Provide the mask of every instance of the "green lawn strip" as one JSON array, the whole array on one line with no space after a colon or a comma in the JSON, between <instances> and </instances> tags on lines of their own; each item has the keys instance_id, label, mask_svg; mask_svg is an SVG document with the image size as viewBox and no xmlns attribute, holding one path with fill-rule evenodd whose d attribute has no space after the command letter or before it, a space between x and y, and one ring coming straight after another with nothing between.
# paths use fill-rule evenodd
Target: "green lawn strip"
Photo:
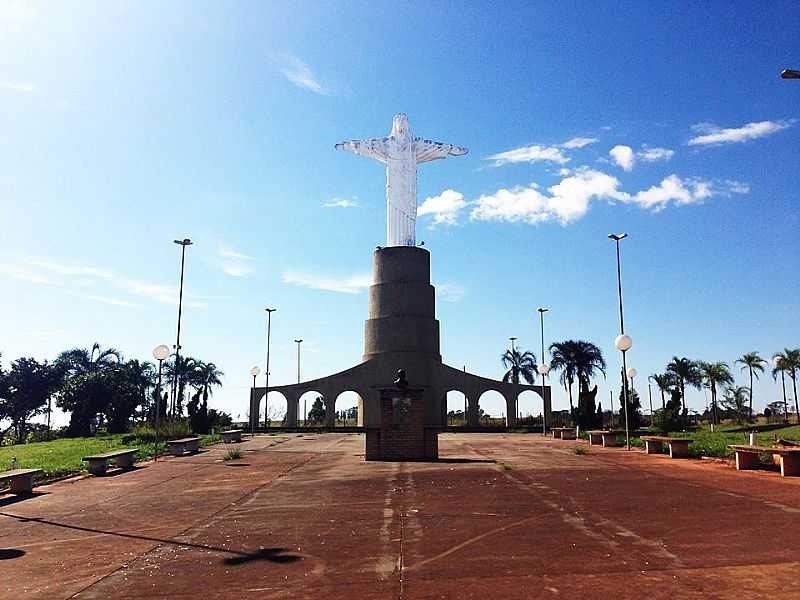
<instances>
[{"instance_id":1,"label":"green lawn strip","mask_svg":"<svg viewBox=\"0 0 800 600\"><path fill-rule=\"evenodd\" d=\"M671 437L686 438L693 440L689 445L689 455L693 457L706 456L710 457L725 458L733 456L734 452L727 447L731 445L740 445L749 443L748 427L744 426L732 425L718 428L712 433L709 428L703 428L695 431L685 432L674 432L667 434ZM795 425L758 432L758 445L771 447L776 439L783 439L800 443L800 426ZM639 437L633 437L630 444L640 447L645 446Z\"/></svg>"},{"instance_id":2,"label":"green lawn strip","mask_svg":"<svg viewBox=\"0 0 800 600\"><path fill-rule=\"evenodd\" d=\"M82 462L82 457L103 453L122 448L138 448L136 461L146 460L154 456L154 445L152 440L135 438L128 434L110 434L76 438L63 438L51 441L0 447L0 471L9 470L12 460L16 456L18 468L41 468L45 473L38 479L51 479L81 472L86 469L86 463ZM207 446L221 442L221 437L217 435L201 435L201 446ZM159 441L159 454L167 453L166 442Z\"/></svg>"}]
</instances>

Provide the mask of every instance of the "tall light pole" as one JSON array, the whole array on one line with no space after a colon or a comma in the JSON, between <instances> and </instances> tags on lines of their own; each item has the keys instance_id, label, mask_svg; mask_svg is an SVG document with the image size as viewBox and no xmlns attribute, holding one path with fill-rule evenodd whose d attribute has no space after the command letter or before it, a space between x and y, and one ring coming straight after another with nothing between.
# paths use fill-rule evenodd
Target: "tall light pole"
<instances>
[{"instance_id":1,"label":"tall light pole","mask_svg":"<svg viewBox=\"0 0 800 600\"><path fill-rule=\"evenodd\" d=\"M509 339L511 343L511 349L512 359L513 361L513 356L515 352L515 341L519 338L511 336ZM515 398L515 416L518 421L519 418L518 398ZM513 368L513 362L512 364L512 370Z\"/></svg>"},{"instance_id":2,"label":"tall light pole","mask_svg":"<svg viewBox=\"0 0 800 600\"><path fill-rule=\"evenodd\" d=\"M545 359L544 340L544 336L543 317L544 313L549 311L549 308L540 307L536 309L540 313L541 335L541 348L540 363L537 368L538 371L542 379L542 397L543 401L542 424L542 431L543 435L546 435L546 414L544 400L545 377L549 371L550 367Z\"/></svg>"},{"instance_id":3,"label":"tall light pole","mask_svg":"<svg viewBox=\"0 0 800 600\"><path fill-rule=\"evenodd\" d=\"M158 361L158 375L157 384L154 423L154 462L157 461L158 451L158 439L161 403L162 364L165 359L169 356L169 346L162 344L155 347L152 352L153 357Z\"/></svg>"},{"instance_id":4,"label":"tall light pole","mask_svg":"<svg viewBox=\"0 0 800 600\"><path fill-rule=\"evenodd\" d=\"M256 399L256 379L260 372L259 366L253 366L249 372L253 379L253 386L251 392L251 412L250 416L251 430L251 436L254 436L255 432L255 426L258 420L258 403Z\"/></svg>"},{"instance_id":5,"label":"tall light pole","mask_svg":"<svg viewBox=\"0 0 800 600\"><path fill-rule=\"evenodd\" d=\"M619 242L628 237L628 233L618 234L608 234L608 238L615 241L616 249L618 284L620 327L620 334L615 340L615 346L622 354L622 373L623 399L625 422L626 448L630 451L630 439L628 411L628 389L626 359L626 352L632 347L632 340L629 336L625 334L624 325L623 302L621 278L621 267Z\"/></svg>"},{"instance_id":6,"label":"tall light pole","mask_svg":"<svg viewBox=\"0 0 800 600\"><path fill-rule=\"evenodd\" d=\"M268 417L268 400L269 386L270 364L270 348L271 326L271 314L278 309L267 307L265 310L267 314L267 335L266 358L265 381L265 424L267 428L270 426L270 421Z\"/></svg>"},{"instance_id":7,"label":"tall light pole","mask_svg":"<svg viewBox=\"0 0 800 600\"><path fill-rule=\"evenodd\" d=\"M179 294L178 319L177 324L177 334L175 348L175 364L172 391L172 411L173 417L177 406L177 398L178 382L180 375L180 348L181 319L182 313L182 299L184 275L185 257L185 253L186 247L194 243L188 238L181 240L174 240L174 243L181 246L181 264Z\"/></svg>"},{"instance_id":8,"label":"tall light pole","mask_svg":"<svg viewBox=\"0 0 800 600\"><path fill-rule=\"evenodd\" d=\"M297 382L300 383L300 345L303 341L303 339L295 339L294 341L297 345ZM304 398L304 412L303 427L306 427L307 423L307 416L305 404L306 400Z\"/></svg>"}]
</instances>

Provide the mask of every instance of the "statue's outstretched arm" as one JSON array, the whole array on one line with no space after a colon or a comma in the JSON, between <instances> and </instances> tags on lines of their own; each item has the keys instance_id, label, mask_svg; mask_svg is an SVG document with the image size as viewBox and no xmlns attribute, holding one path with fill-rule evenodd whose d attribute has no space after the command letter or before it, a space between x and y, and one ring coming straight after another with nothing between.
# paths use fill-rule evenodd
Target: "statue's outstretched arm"
<instances>
[{"instance_id":1,"label":"statue's outstretched arm","mask_svg":"<svg viewBox=\"0 0 800 600\"><path fill-rule=\"evenodd\" d=\"M387 141L384 137L379 139L357 140L352 140L339 143L335 145L335 149L348 151L383 162L387 162Z\"/></svg>"},{"instance_id":2,"label":"statue's outstretched arm","mask_svg":"<svg viewBox=\"0 0 800 600\"><path fill-rule=\"evenodd\" d=\"M445 159L448 155L457 156L466 155L469 151L465 148L450 144L417 138L415 141L417 163L421 163L439 159Z\"/></svg>"}]
</instances>

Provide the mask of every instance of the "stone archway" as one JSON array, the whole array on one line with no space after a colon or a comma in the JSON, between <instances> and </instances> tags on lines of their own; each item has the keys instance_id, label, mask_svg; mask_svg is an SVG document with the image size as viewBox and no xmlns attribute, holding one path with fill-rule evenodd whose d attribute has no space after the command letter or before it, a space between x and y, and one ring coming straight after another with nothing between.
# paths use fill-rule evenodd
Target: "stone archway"
<instances>
[{"instance_id":1,"label":"stone archway","mask_svg":"<svg viewBox=\"0 0 800 600\"><path fill-rule=\"evenodd\" d=\"M290 415L290 406L292 401L289 396L279 391L271 390L266 396L264 400L264 417L263 421L266 427L276 426L282 426L287 422Z\"/></svg>"},{"instance_id":2,"label":"stone archway","mask_svg":"<svg viewBox=\"0 0 800 600\"><path fill-rule=\"evenodd\" d=\"M516 400L517 414L517 425L527 427L541 427L541 419L540 415L543 414L543 400L539 393L532 390L524 390L518 394Z\"/></svg>"},{"instance_id":3,"label":"stone archway","mask_svg":"<svg viewBox=\"0 0 800 600\"><path fill-rule=\"evenodd\" d=\"M469 402L465 393L459 389L451 389L445 393L443 405L445 414L444 421L447 426L463 426L469 423Z\"/></svg>"},{"instance_id":4,"label":"stone archway","mask_svg":"<svg viewBox=\"0 0 800 600\"><path fill-rule=\"evenodd\" d=\"M333 427L356 426L358 422L358 418L359 406L363 406L363 400L361 395L356 390L346 390L337 394L333 403L334 419Z\"/></svg>"},{"instance_id":5,"label":"stone archway","mask_svg":"<svg viewBox=\"0 0 800 600\"><path fill-rule=\"evenodd\" d=\"M321 397L323 400L323 407L324 405L324 398L323 394L315 390L309 390L299 394L297 402L297 421L296 426L300 427L315 426L321 425L323 423L310 423L307 418L308 413L310 412L316 399Z\"/></svg>"},{"instance_id":6,"label":"stone archway","mask_svg":"<svg viewBox=\"0 0 800 600\"><path fill-rule=\"evenodd\" d=\"M479 414L482 408L486 416L479 420L479 424L486 424L493 425L500 424L500 419L504 417L504 424L510 425L507 399L502 392L493 388L486 388L480 392L476 401L474 410Z\"/></svg>"}]
</instances>

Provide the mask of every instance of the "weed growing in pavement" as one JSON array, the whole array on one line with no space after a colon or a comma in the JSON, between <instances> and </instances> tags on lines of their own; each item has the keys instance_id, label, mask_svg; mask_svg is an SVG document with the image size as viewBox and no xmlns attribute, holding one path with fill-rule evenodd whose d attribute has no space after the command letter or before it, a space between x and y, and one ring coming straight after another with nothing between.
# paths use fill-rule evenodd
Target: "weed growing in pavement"
<instances>
[{"instance_id":1,"label":"weed growing in pavement","mask_svg":"<svg viewBox=\"0 0 800 600\"><path fill-rule=\"evenodd\" d=\"M231 449L223 456L223 460L226 461L242 458L243 455L241 450L237 449Z\"/></svg>"}]
</instances>

